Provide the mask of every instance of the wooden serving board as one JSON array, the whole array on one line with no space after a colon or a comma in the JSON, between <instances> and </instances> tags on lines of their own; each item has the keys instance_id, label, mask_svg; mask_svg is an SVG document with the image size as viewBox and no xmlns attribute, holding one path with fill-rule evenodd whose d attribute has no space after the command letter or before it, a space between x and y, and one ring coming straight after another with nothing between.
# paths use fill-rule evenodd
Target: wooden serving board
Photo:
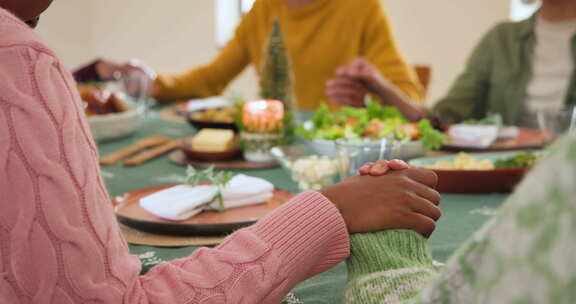
<instances>
[{"instance_id":1,"label":"wooden serving board","mask_svg":"<svg viewBox=\"0 0 576 304\"><path fill-rule=\"evenodd\" d=\"M269 200L260 204L235 208L231 208L223 212L211 211L203 212L186 220L180 221L171 221L158 217L144 209L139 204L140 197L141 198L176 185L164 185L139 190L123 194L113 199L114 209L119 222L127 226L147 232L161 234L184 235L220 235L230 233L238 229L252 224L262 217L273 211L282 204L292 198L295 194L279 189L274 190L273 197Z\"/></svg>"},{"instance_id":2,"label":"wooden serving board","mask_svg":"<svg viewBox=\"0 0 576 304\"><path fill-rule=\"evenodd\" d=\"M213 165L215 169L225 170L242 169L260 169L273 168L278 166L278 162L250 162L246 160L240 155L232 159L223 160L217 161L210 161L196 160L187 158L183 151L179 150L173 152L169 155L169 159L174 163L181 165L190 165L197 168L207 168Z\"/></svg>"}]
</instances>

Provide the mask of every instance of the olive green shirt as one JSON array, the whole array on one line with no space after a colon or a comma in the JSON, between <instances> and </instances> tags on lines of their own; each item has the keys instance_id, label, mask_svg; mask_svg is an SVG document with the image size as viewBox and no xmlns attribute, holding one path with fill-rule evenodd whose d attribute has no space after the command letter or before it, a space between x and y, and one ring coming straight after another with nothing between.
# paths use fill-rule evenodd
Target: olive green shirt
<instances>
[{"instance_id":1,"label":"olive green shirt","mask_svg":"<svg viewBox=\"0 0 576 304\"><path fill-rule=\"evenodd\" d=\"M532 75L532 58L535 42L534 26L536 17L534 16L527 20L519 22L506 22L497 25L487 33L476 47L468 61L464 71L456 80L446 97L440 100L433 110L433 114L446 124L456 123L466 119L481 119L492 113L501 113L504 124L515 125L520 122L526 96L526 90ZM573 72L567 91L565 105L576 105L576 79ZM576 35L572 39L572 54L576 61Z\"/></svg>"}]
</instances>

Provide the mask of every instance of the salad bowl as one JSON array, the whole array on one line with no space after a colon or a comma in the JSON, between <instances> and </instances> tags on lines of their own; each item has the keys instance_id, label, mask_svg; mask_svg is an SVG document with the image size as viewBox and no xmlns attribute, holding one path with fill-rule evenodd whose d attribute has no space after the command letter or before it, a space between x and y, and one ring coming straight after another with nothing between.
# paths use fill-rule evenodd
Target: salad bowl
<instances>
[{"instance_id":1,"label":"salad bowl","mask_svg":"<svg viewBox=\"0 0 576 304\"><path fill-rule=\"evenodd\" d=\"M304 138L312 149L318 154L332 157L336 156L336 141L367 142L384 139L399 142L398 152L393 157L406 160L423 156L427 150L438 149L443 145L447 138L441 131L434 129L430 121L424 119L417 122L409 122L395 107L383 106L378 103L368 100L365 108L344 107L335 112L330 112L327 106L323 105L314 113L310 119L299 126L296 130L296 134Z\"/></svg>"},{"instance_id":2,"label":"salad bowl","mask_svg":"<svg viewBox=\"0 0 576 304\"><path fill-rule=\"evenodd\" d=\"M407 141L403 142L400 142L396 153L392 157L404 160L408 160L424 156L426 151L423 146L422 141ZM331 140L315 139L313 140L308 140L307 143L310 147L315 153L320 155L324 155L328 157L336 157L336 140Z\"/></svg>"}]
</instances>

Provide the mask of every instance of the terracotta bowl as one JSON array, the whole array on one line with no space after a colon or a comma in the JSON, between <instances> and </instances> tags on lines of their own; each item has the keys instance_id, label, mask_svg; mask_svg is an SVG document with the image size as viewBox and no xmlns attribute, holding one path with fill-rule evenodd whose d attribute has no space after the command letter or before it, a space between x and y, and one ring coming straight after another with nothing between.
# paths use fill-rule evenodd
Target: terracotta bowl
<instances>
[{"instance_id":1,"label":"terracotta bowl","mask_svg":"<svg viewBox=\"0 0 576 304\"><path fill-rule=\"evenodd\" d=\"M478 170L433 170L438 176L438 183L437 190L442 193L480 194L485 193L508 193L512 192L514 188L522 179L528 170L528 168L516 168L514 169Z\"/></svg>"},{"instance_id":2,"label":"terracotta bowl","mask_svg":"<svg viewBox=\"0 0 576 304\"><path fill-rule=\"evenodd\" d=\"M474 170L448 170L432 169L438 176L438 183L437 190L442 193L476 194L495 193L509 193L513 191L515 186L522 180L530 168L514 168L512 169ZM420 167L433 164L438 160L450 160L456 157L456 155L448 155L444 156L420 158L410 161L410 164ZM495 160L511 156L519 152L509 152L505 153L470 153L474 158Z\"/></svg>"},{"instance_id":3,"label":"terracotta bowl","mask_svg":"<svg viewBox=\"0 0 576 304\"><path fill-rule=\"evenodd\" d=\"M209 152L197 151L192 149L191 141L191 137L187 137L182 140L182 144L181 149L183 151L187 158L194 160L207 161L216 161L223 160L232 159L238 156L240 152L239 145L239 141L237 137L235 137L235 142L232 149L222 152Z\"/></svg>"}]
</instances>

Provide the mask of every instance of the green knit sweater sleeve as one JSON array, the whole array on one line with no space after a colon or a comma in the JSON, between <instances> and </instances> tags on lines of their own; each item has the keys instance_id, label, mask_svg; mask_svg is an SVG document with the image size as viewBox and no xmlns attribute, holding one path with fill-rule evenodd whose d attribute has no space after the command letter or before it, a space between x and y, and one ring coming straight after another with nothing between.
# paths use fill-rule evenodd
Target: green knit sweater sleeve
<instances>
[{"instance_id":1,"label":"green knit sweater sleeve","mask_svg":"<svg viewBox=\"0 0 576 304\"><path fill-rule=\"evenodd\" d=\"M412 302L425 285L430 282L436 271L433 265L431 255L427 246L426 239L416 232L405 230L390 230L372 233L351 234L351 255L347 261L348 273L348 280L345 297L347 303L360 303L364 304L377 303L408 303Z\"/></svg>"}]
</instances>

